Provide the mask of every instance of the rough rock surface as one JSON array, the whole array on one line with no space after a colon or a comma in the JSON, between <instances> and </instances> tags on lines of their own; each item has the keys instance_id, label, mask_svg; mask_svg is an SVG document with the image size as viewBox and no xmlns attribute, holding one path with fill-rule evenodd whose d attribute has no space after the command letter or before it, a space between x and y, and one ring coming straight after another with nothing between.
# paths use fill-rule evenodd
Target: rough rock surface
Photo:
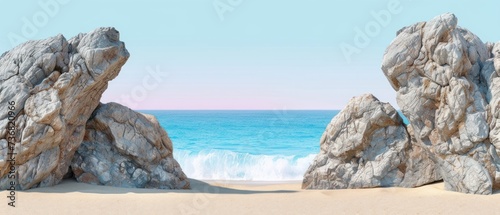
<instances>
[{"instance_id":1,"label":"rough rock surface","mask_svg":"<svg viewBox=\"0 0 500 215\"><path fill-rule=\"evenodd\" d=\"M469 31L457 26L457 18L452 14L443 14L427 22L422 22L401 29L386 51L382 65L382 69L392 86L397 92L397 102L403 113L409 120L414 130L416 141L430 153L432 158L437 164L447 189L466 193L485 194L492 194L492 189L499 186L498 155L499 138L497 102L499 97L496 77L500 67L496 63L500 57L488 60L491 56L489 49L498 50L498 46L486 45L476 36Z\"/></svg>"},{"instance_id":2,"label":"rough rock surface","mask_svg":"<svg viewBox=\"0 0 500 215\"><path fill-rule=\"evenodd\" d=\"M0 56L0 128L6 128L8 120L7 102L15 101L15 126L16 136L14 154L16 174L15 179L17 189L26 189L39 186L50 186L58 183L68 171L74 153L79 146L85 133L85 125L93 110L97 107L102 93L107 87L107 82L116 76L129 56L123 42L119 41L119 32L112 28L100 28L86 34L81 34L68 41L61 35L43 40L26 42L5 53ZM12 164L9 160L6 129L0 129L0 189L5 189L10 186L11 179L7 177Z\"/></svg>"},{"instance_id":3,"label":"rough rock surface","mask_svg":"<svg viewBox=\"0 0 500 215\"><path fill-rule=\"evenodd\" d=\"M486 96L486 99L489 104L490 116L489 126L490 126L489 138L491 142L495 148L496 154L500 153L500 43L496 43L492 48L491 52L493 57L486 61L484 66L481 72L482 79L487 87L485 92Z\"/></svg>"},{"instance_id":4,"label":"rough rock surface","mask_svg":"<svg viewBox=\"0 0 500 215\"><path fill-rule=\"evenodd\" d=\"M177 189L189 189L189 181L172 155L172 144L165 130L161 128L158 122L154 116L138 113L124 106L114 103L102 104L95 110L87 124L85 136L82 144L75 154L71 166L76 178L79 182L122 187Z\"/></svg>"},{"instance_id":5,"label":"rough rock surface","mask_svg":"<svg viewBox=\"0 0 500 215\"><path fill-rule=\"evenodd\" d=\"M435 165L429 157L426 151L422 148L412 144L411 137L397 112L390 104L381 102L371 94L367 94L352 99L348 104L329 124L320 141L321 150L305 174L302 187L308 189L331 189L354 188L365 188L383 186L394 186L413 187L440 180L439 174L435 170Z\"/></svg>"}]
</instances>

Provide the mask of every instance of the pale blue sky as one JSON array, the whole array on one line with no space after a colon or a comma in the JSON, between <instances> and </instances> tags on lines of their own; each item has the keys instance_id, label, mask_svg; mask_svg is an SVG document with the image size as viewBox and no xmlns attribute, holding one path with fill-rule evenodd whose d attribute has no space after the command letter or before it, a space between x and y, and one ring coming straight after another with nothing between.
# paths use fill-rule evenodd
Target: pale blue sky
<instances>
[{"instance_id":1,"label":"pale blue sky","mask_svg":"<svg viewBox=\"0 0 500 215\"><path fill-rule=\"evenodd\" d=\"M500 41L500 28L495 27L500 17L498 2L476 0L459 3L409 0L377 1L288 0L186 0L142 1L112 1L40 0L36 1L4 1L0 11L2 26L0 33L0 52L4 52L26 39L41 39L61 33L69 38L81 32L87 32L100 26L112 26L117 28L131 55L119 76L111 82L103 98L103 102L116 101L137 109L341 109L351 97L370 92L383 101L396 105L394 92L380 70L381 61L384 51L400 28L421 21L425 21L445 12L455 13L459 20L459 25L472 31L484 41ZM358 52L350 55L350 62L341 50L342 44L349 44L355 47L356 27L365 32L365 26L376 23L381 29L372 26L368 43L357 46ZM386 22L378 22L371 12L391 11L391 18ZM214 8L214 4L229 11L222 13ZM47 2L57 3L47 9L42 5ZM31 23L36 31L26 31Z\"/></svg>"}]
</instances>

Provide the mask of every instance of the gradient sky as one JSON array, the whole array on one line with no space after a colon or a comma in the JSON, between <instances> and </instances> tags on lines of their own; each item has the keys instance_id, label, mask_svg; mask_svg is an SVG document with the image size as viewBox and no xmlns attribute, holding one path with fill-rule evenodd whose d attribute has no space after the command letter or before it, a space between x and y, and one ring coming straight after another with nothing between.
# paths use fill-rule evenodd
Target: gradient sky
<instances>
[{"instance_id":1,"label":"gradient sky","mask_svg":"<svg viewBox=\"0 0 500 215\"><path fill-rule=\"evenodd\" d=\"M118 29L131 56L118 77L112 81L102 98L103 102L115 101L137 109L336 109L342 109L351 97L370 92L383 101L389 102L396 107L395 93L381 71L380 66L385 49L395 37L396 31L405 26L421 21L426 21L445 12L455 13L459 20L459 25L470 30L484 41L500 41L500 28L496 27L500 18L500 2L475 0L452 4L448 1L385 0L381 1L285 0L174 0L152 1L112 1L40 0L36 1L4 1L0 11L2 27L0 33L0 52L6 51L28 39L42 39L61 33L68 39L81 32L88 32L100 26L112 26ZM358 28L364 33L367 25L371 30L368 42L356 45L354 41ZM392 15L386 22L379 22L372 14L387 11ZM357 52L346 57L341 48L347 44L357 48ZM219 11L213 6L218 5Z\"/></svg>"}]
</instances>

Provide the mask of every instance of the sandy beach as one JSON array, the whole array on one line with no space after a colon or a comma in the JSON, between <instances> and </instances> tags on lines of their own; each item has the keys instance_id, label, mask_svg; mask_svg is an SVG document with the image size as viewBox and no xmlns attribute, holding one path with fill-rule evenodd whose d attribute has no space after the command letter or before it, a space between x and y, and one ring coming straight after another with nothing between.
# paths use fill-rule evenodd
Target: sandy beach
<instances>
[{"instance_id":1,"label":"sandy beach","mask_svg":"<svg viewBox=\"0 0 500 215\"><path fill-rule=\"evenodd\" d=\"M20 191L16 193L16 208L7 206L7 199L3 197L3 202L0 207L3 214L498 214L500 210L500 194L486 196L464 194L446 191L443 183L437 183L413 189L397 188L383 188L348 190L301 190L299 182L281 184L232 182L232 183L192 181L192 190L174 190L132 189L89 185L70 180L66 180L57 186L46 188L39 188L27 191ZM7 191L2 191L0 196L7 196Z\"/></svg>"}]
</instances>

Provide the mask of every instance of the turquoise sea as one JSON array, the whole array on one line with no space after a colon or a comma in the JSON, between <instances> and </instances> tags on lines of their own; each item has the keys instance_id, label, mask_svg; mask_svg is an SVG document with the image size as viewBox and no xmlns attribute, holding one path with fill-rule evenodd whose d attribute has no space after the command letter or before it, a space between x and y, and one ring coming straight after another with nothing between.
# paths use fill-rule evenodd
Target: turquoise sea
<instances>
[{"instance_id":1,"label":"turquoise sea","mask_svg":"<svg viewBox=\"0 0 500 215\"><path fill-rule=\"evenodd\" d=\"M174 145L174 156L189 177L204 180L236 180L269 181L301 180L306 170L319 150L319 141L326 127L331 120L339 111L334 110L318 111L288 110L262 111L182 111L148 110L139 112L151 114L156 116L162 127L166 129Z\"/></svg>"}]
</instances>

